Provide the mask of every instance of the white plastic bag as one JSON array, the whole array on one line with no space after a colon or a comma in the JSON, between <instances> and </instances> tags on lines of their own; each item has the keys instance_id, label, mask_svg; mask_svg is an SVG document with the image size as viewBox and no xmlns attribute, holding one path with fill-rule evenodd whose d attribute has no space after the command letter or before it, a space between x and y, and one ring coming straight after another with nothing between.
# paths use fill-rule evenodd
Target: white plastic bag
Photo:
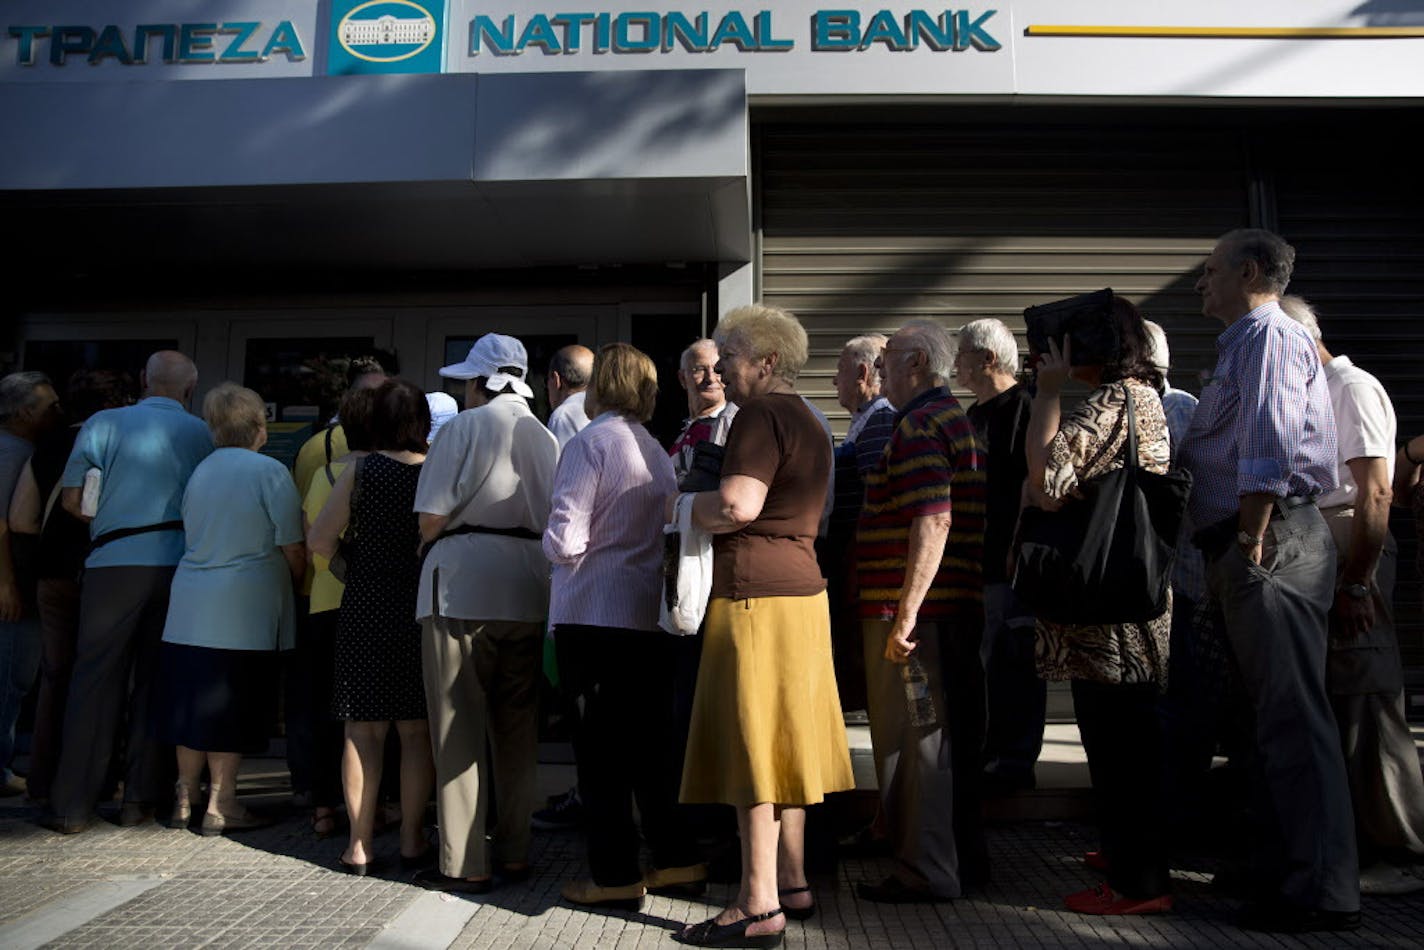
<instances>
[{"instance_id":1,"label":"white plastic bag","mask_svg":"<svg viewBox=\"0 0 1424 950\"><path fill-rule=\"evenodd\" d=\"M679 495L675 503L673 523L664 526L664 535L678 535L678 556L667 565L664 581L664 596L660 598L659 626L668 633L680 636L696 635L704 616L709 598L712 579L713 559L711 535L692 525L692 503L695 495L685 493Z\"/></svg>"}]
</instances>

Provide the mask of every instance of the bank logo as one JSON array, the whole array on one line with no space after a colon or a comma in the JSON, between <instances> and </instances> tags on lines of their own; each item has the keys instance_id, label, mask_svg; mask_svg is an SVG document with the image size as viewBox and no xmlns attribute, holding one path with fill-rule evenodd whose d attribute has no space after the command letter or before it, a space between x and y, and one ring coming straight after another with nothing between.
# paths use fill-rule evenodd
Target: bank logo
<instances>
[{"instance_id":1,"label":"bank logo","mask_svg":"<svg viewBox=\"0 0 1424 950\"><path fill-rule=\"evenodd\" d=\"M442 60L444 0L333 0L332 29L328 72L335 74L399 72L439 72Z\"/></svg>"},{"instance_id":2,"label":"bank logo","mask_svg":"<svg viewBox=\"0 0 1424 950\"><path fill-rule=\"evenodd\" d=\"M432 15L409 0L372 0L355 8L343 17L338 26L339 43L353 57L370 62L387 63L397 62L415 57L433 42L437 33L437 23Z\"/></svg>"}]
</instances>

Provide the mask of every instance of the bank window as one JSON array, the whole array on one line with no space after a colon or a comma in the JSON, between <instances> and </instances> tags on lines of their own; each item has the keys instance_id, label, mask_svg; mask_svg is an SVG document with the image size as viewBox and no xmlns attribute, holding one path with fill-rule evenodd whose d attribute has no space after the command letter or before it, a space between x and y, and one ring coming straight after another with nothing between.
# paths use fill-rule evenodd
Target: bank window
<instances>
[{"instance_id":1,"label":"bank window","mask_svg":"<svg viewBox=\"0 0 1424 950\"><path fill-rule=\"evenodd\" d=\"M136 388L142 370L149 356L156 351L166 349L177 349L179 344L177 339L149 339L103 340L33 340L26 342L23 363L26 370L43 372L53 381L61 396L71 375L80 370L111 370L129 374Z\"/></svg>"},{"instance_id":2,"label":"bank window","mask_svg":"<svg viewBox=\"0 0 1424 950\"><path fill-rule=\"evenodd\" d=\"M390 373L399 372L391 356L377 351L372 337L321 338L253 338L246 342L243 384L259 393L269 404L269 412L274 422L314 422L321 424L334 415L346 386L346 371L353 357L375 356Z\"/></svg>"}]
</instances>

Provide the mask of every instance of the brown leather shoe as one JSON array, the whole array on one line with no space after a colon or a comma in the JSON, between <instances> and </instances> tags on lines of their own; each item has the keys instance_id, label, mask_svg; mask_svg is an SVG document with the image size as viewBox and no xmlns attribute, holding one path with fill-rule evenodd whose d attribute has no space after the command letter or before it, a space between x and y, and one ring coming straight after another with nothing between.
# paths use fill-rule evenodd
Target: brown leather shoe
<instances>
[{"instance_id":1,"label":"brown leather shoe","mask_svg":"<svg viewBox=\"0 0 1424 950\"><path fill-rule=\"evenodd\" d=\"M616 887L602 887L589 879L568 882L562 886L561 893L565 900L578 905L618 908L635 911L640 910L647 890L642 882Z\"/></svg>"},{"instance_id":2,"label":"brown leather shoe","mask_svg":"<svg viewBox=\"0 0 1424 950\"><path fill-rule=\"evenodd\" d=\"M699 896L706 892L708 870L705 862L687 866L649 869L644 875L643 884L648 893L678 896Z\"/></svg>"}]
</instances>

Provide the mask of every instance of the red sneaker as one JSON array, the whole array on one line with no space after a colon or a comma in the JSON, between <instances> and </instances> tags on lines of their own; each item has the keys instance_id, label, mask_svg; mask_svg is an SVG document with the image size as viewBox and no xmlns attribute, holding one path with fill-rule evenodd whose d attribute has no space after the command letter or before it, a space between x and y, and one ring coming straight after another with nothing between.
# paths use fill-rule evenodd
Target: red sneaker
<instances>
[{"instance_id":1,"label":"red sneaker","mask_svg":"<svg viewBox=\"0 0 1424 950\"><path fill-rule=\"evenodd\" d=\"M1092 850L1084 853L1083 858L1083 863L1089 868L1104 873L1108 872L1110 866L1108 860L1105 855L1101 850Z\"/></svg>"},{"instance_id":2,"label":"red sneaker","mask_svg":"<svg viewBox=\"0 0 1424 950\"><path fill-rule=\"evenodd\" d=\"M1065 908L1079 913L1097 915L1135 915L1161 913L1171 911L1173 902L1170 894L1143 899L1125 897L1114 892L1107 883L1103 883L1092 889L1070 895L1064 899Z\"/></svg>"}]
</instances>

